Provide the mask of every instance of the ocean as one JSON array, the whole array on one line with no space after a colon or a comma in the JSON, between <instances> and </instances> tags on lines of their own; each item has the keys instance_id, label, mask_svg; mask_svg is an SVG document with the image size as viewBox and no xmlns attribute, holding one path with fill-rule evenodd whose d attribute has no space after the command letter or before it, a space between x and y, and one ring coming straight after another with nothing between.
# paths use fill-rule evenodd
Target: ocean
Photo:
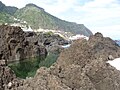
<instances>
[{"instance_id":1,"label":"ocean","mask_svg":"<svg viewBox=\"0 0 120 90\"><path fill-rule=\"evenodd\" d=\"M120 40L117 40L116 42L120 47Z\"/></svg>"}]
</instances>

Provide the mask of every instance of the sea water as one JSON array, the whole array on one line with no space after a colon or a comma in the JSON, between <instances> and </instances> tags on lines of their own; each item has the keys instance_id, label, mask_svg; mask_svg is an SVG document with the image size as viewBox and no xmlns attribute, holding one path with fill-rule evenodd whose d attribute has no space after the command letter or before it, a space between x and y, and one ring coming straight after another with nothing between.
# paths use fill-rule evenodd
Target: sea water
<instances>
[{"instance_id":1,"label":"sea water","mask_svg":"<svg viewBox=\"0 0 120 90\"><path fill-rule=\"evenodd\" d=\"M57 59L59 55L57 54L49 53L46 58L41 57L40 59L39 57L33 58L22 60L18 62L19 61L12 63L10 63L9 66L14 72L15 73L17 77L24 78L25 79L27 77L33 77L36 73L37 69L38 69L43 66L48 68L49 67L55 62L56 62Z\"/></svg>"}]
</instances>

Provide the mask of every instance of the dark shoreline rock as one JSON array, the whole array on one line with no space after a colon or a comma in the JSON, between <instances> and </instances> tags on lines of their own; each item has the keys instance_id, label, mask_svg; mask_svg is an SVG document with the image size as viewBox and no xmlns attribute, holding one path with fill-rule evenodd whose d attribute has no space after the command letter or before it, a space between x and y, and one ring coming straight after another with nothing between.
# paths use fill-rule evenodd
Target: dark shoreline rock
<instances>
[{"instance_id":1,"label":"dark shoreline rock","mask_svg":"<svg viewBox=\"0 0 120 90\"><path fill-rule=\"evenodd\" d=\"M0 73L1 71L0 78L1 81L0 86L0 90L8 90L14 88L15 88L22 85L22 79L18 79L14 73L8 66L9 63L15 62L19 61L20 62L23 60L31 58L40 57L40 58L43 57L45 58L47 54L46 46L47 48L51 47L51 49L47 51L55 53L54 52L56 51L56 53L60 53L58 51L59 47L58 46L56 50L55 44L56 46L59 45L64 44L64 39L59 36L53 35L47 36L49 35L36 35L36 33L32 32L23 32L23 30L19 27L9 26L5 25L1 25L0 28L0 60ZM42 45L43 42L44 44L47 39L50 43L50 45Z\"/></svg>"},{"instance_id":2,"label":"dark shoreline rock","mask_svg":"<svg viewBox=\"0 0 120 90\"><path fill-rule=\"evenodd\" d=\"M7 66L0 66L0 90L9 90L13 88L15 88L22 85L23 84L23 80L16 77L16 76L12 70Z\"/></svg>"},{"instance_id":3,"label":"dark shoreline rock","mask_svg":"<svg viewBox=\"0 0 120 90\"><path fill-rule=\"evenodd\" d=\"M28 78L24 80L20 79L17 79L13 72L8 67L4 66L4 62L1 62L0 70L1 73L0 76L1 83L0 84L1 89L6 90L119 90L120 88L120 71L110 65L111 64L105 63L110 59L116 58L120 57L120 46L117 45L112 39L103 37L104 36L100 33L96 33L95 35L90 37L88 41L83 39L75 41L69 48L62 51L56 63L55 63L49 68L42 67L38 69L36 75L32 78ZM2 60L6 60L6 56L8 56L7 59L10 59L10 55L12 58L12 55L17 54L13 51L20 51L19 54L24 57L20 57L22 58L25 57L41 55L46 53L44 48L40 47L40 40L35 41L37 40L34 38L39 38L34 35L30 34L27 35L16 27L1 26L0 29L0 33L2 33L0 39L3 44L1 44L2 49L1 47L0 58ZM37 52L40 48L41 52ZM30 38L26 39L26 36ZM11 45L9 46L7 48L7 45ZM17 28L17 31L13 31L16 30ZM44 39L43 42L44 44Z\"/></svg>"},{"instance_id":4,"label":"dark shoreline rock","mask_svg":"<svg viewBox=\"0 0 120 90\"><path fill-rule=\"evenodd\" d=\"M120 48L114 41L109 38L105 38L99 33L98 33L93 36L92 35L88 41L84 40L78 40L73 43L70 47L69 49L65 49L60 55L56 63L49 68L40 68L34 78L27 80L26 79L22 86L17 88L17 90L31 90L29 89L38 90L119 90L120 88L120 72L109 64L105 62L109 60L108 58L110 54L111 55L115 58L120 57Z\"/></svg>"},{"instance_id":5,"label":"dark shoreline rock","mask_svg":"<svg viewBox=\"0 0 120 90\"><path fill-rule=\"evenodd\" d=\"M6 61L9 62L14 61L21 60L32 57L37 57L43 55L41 56L46 56L47 54L47 52L44 46L40 45L37 43L30 42L28 41L26 36L31 36L31 34L26 35L28 34L24 32L23 31L20 27L16 27L4 25L3 25L1 26L0 27L0 43L1 41L0 46L0 59L8 60Z\"/></svg>"}]
</instances>

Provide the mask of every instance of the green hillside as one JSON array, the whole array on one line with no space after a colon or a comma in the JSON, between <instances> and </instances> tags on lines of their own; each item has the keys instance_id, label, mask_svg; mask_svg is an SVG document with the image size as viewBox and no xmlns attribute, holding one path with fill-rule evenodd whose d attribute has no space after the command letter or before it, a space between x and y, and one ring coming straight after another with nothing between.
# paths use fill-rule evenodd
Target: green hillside
<instances>
[{"instance_id":1,"label":"green hillside","mask_svg":"<svg viewBox=\"0 0 120 90\"><path fill-rule=\"evenodd\" d=\"M64 31L70 32L74 34L83 34L87 36L91 35L92 34L90 30L86 28L83 24L77 24L72 22L68 22L60 19L51 15L48 13L44 11L45 10L33 4L29 4L24 7L24 8L17 10L15 14L16 18L21 19L23 21L27 21L27 22L33 29L37 29L41 28L46 29L56 29Z\"/></svg>"},{"instance_id":2,"label":"green hillside","mask_svg":"<svg viewBox=\"0 0 120 90\"><path fill-rule=\"evenodd\" d=\"M67 22L69 21L62 20L46 12L45 11L44 9L33 4L28 4L24 7L20 9L19 9L15 7L8 6L4 5L0 0L0 24L7 23L9 24L14 23L16 22L22 24L20 23L26 21L28 26L31 26L32 29L40 29L38 28L46 29L61 30L61 31L70 32L73 34L82 34L88 36L92 35L92 32L88 29L82 24L78 24L71 22ZM15 21L14 18L16 18L21 21Z\"/></svg>"},{"instance_id":3,"label":"green hillside","mask_svg":"<svg viewBox=\"0 0 120 90\"><path fill-rule=\"evenodd\" d=\"M1 12L0 15L0 24L9 23L13 23L14 21L14 17L6 13Z\"/></svg>"},{"instance_id":4,"label":"green hillside","mask_svg":"<svg viewBox=\"0 0 120 90\"><path fill-rule=\"evenodd\" d=\"M7 23L13 23L14 21L14 17L13 16L17 9L16 7L7 6L5 5L0 1L0 24Z\"/></svg>"},{"instance_id":5,"label":"green hillside","mask_svg":"<svg viewBox=\"0 0 120 90\"><path fill-rule=\"evenodd\" d=\"M0 12L3 12L11 15L15 15L14 14L18 8L17 7L7 6L0 1Z\"/></svg>"}]
</instances>

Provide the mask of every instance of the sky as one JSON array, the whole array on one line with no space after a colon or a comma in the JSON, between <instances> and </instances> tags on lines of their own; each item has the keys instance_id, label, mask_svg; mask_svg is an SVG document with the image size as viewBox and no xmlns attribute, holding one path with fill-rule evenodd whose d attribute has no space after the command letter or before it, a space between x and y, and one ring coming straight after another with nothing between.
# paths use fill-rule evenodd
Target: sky
<instances>
[{"instance_id":1,"label":"sky","mask_svg":"<svg viewBox=\"0 0 120 90\"><path fill-rule=\"evenodd\" d=\"M29 3L33 3L45 9L45 11L61 19L69 21L78 23L79 24L83 24L93 32L93 33L100 32L106 37L111 37L113 39L120 39L120 0L1 0L2 2L8 6L15 6L19 8L21 8L25 6L25 5Z\"/></svg>"}]
</instances>

